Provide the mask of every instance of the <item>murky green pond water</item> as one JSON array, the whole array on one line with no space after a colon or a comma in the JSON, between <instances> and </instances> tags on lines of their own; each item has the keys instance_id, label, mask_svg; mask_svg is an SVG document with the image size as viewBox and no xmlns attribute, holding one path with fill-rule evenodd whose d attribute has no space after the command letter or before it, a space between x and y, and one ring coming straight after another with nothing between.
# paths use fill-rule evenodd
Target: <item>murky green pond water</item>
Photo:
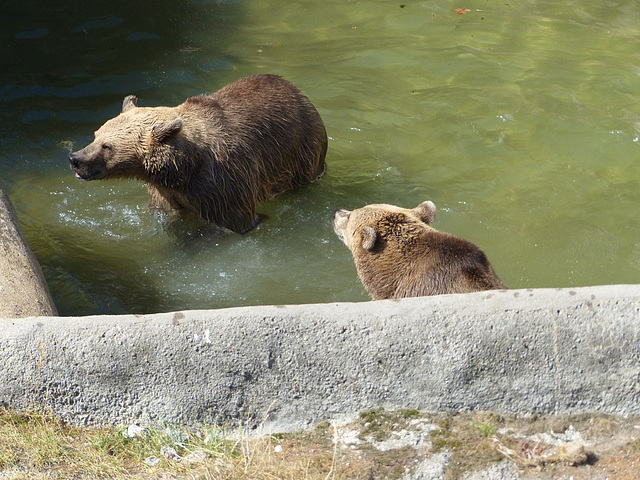
<instances>
[{"instance_id":1,"label":"murky green pond water","mask_svg":"<svg viewBox=\"0 0 640 480\"><path fill-rule=\"evenodd\" d=\"M27 239L42 264L60 314L136 313L248 305L367 300L348 251L331 231L332 210L380 202L412 207L429 198L440 208L435 227L474 241L485 250L503 281L511 287L557 287L640 282L640 4L633 1L517 1L470 0L466 2L288 1L188 1L37 2L27 0L5 2L0 20L2 67L0 71L0 180L16 205ZM216 235L168 225L161 215L148 211L146 187L138 182L80 182L68 167L67 151L84 146L103 122L118 113L124 95L136 94L143 106L176 105L191 95L214 91L239 77L257 73L279 73L307 93L322 115L330 137L327 174L315 185L279 196L258 209L270 219L245 237L228 232ZM453 8L470 9L461 16Z\"/></svg>"}]
</instances>

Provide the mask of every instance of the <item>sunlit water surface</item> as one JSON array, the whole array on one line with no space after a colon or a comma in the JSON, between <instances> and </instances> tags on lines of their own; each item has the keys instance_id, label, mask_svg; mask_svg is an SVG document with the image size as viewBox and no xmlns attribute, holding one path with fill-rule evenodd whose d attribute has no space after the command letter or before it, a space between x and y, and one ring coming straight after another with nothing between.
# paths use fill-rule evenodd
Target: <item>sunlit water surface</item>
<instances>
[{"instance_id":1,"label":"sunlit water surface","mask_svg":"<svg viewBox=\"0 0 640 480\"><path fill-rule=\"evenodd\" d=\"M72 2L8 2L0 19L3 67L0 73L0 180L16 205L27 239L41 263L61 314L139 313L249 305L369 300L355 273L350 253L331 230L332 211L381 202L411 207L430 199L440 208L434 227L474 241L486 252L503 281L512 288L580 286L613 283L640 283L640 165L640 7L635 1L471 1L467 2L267 1L118 2L105 6ZM92 132L118 112L124 95L136 94L143 106L176 105L191 95L213 91L240 77L257 73L278 73L299 86L317 106L329 131L328 172L317 184L281 195L258 208L269 219L247 235L201 230L149 209L146 188L137 181L80 182L69 169L67 153L92 141ZM471 10L462 16L452 10L461 6Z\"/></svg>"}]
</instances>

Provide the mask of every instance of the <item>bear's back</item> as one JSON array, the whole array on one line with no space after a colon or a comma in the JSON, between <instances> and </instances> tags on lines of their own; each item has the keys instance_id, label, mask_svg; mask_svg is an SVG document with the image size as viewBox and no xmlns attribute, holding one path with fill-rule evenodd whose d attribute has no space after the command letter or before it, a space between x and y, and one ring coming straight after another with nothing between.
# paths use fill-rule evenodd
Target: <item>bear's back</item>
<instances>
[{"instance_id":1,"label":"bear's back","mask_svg":"<svg viewBox=\"0 0 640 480\"><path fill-rule=\"evenodd\" d=\"M220 106L229 115L246 115L257 116L256 121L267 117L269 121L286 118L290 122L294 117L300 121L304 119L311 120L315 123L322 122L315 108L304 94L295 86L277 75L263 74L243 78L226 86L205 98L212 105ZM203 103L208 103L200 98Z\"/></svg>"},{"instance_id":2,"label":"bear's back","mask_svg":"<svg viewBox=\"0 0 640 480\"><path fill-rule=\"evenodd\" d=\"M474 243L456 236L427 227L422 236L421 247L413 259L416 268L411 269L416 277L423 277L411 279L417 284L425 282L425 291L434 289L439 293L462 293L485 290L506 288L496 275L485 253ZM435 293L427 293L431 295Z\"/></svg>"}]
</instances>

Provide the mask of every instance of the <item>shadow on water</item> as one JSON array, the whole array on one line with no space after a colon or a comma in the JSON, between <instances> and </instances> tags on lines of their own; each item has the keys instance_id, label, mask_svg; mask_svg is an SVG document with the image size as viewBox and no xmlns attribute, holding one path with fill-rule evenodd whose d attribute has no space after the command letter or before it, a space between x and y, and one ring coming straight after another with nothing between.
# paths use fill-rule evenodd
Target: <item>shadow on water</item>
<instances>
[{"instance_id":1,"label":"shadow on water","mask_svg":"<svg viewBox=\"0 0 640 480\"><path fill-rule=\"evenodd\" d=\"M165 311L167 307L167 295L158 291L149 280L143 263L132 264L129 259L107 253L98 258L91 252L78 252L77 256L60 258L53 267L53 261L44 270L45 275L56 288L51 288L60 316L108 314L140 314L152 311ZM140 308L141 303L145 305L145 309Z\"/></svg>"},{"instance_id":2,"label":"shadow on water","mask_svg":"<svg viewBox=\"0 0 640 480\"><path fill-rule=\"evenodd\" d=\"M153 212L148 215L142 207L137 215L146 217L146 227L135 233L133 228L123 235L118 233L118 229L102 230L109 226L97 225L91 229L76 228L72 226L50 225L46 232L40 233L34 244L39 251L52 252L44 269L60 315L140 314L185 309L179 297L184 294L180 286L169 288L160 284L156 270L164 264L171 263L175 251L180 251L186 258L211 244L233 234L195 221L191 222L176 216ZM95 235L101 230L104 235Z\"/></svg>"},{"instance_id":3,"label":"shadow on water","mask_svg":"<svg viewBox=\"0 0 640 480\"><path fill-rule=\"evenodd\" d=\"M221 40L232 31L238 2L183 1L137 1L85 2L71 1L49 2L28 0L3 2L3 12L0 18L0 56L2 63L0 74L0 134L5 152L0 159L0 168L22 161L21 155L39 147L49 139L69 138L69 127L80 132L88 125L87 136L108 117L117 112L116 108L127 94L156 99L163 87L179 84L188 87L174 93L177 100L185 97L185 90L201 92L207 88L194 84L193 69L198 69L193 54L217 60L224 66L218 51L218 44L202 44L198 34L205 32ZM12 147L18 150L18 155L5 155ZM158 101L170 101L163 94Z\"/></svg>"},{"instance_id":4,"label":"shadow on water","mask_svg":"<svg viewBox=\"0 0 640 480\"><path fill-rule=\"evenodd\" d=\"M101 234L116 217L90 222L78 212L88 203L97 213L104 205L104 197L91 202L94 190L84 188L68 170L66 152L91 139L92 132L107 119L117 114L123 96L136 93L146 105L180 103L185 97L214 89L214 85L204 85L198 80L230 68L234 59L222 56L221 47L232 32L242 2L206 0L177 2L164 0L99 2L11 0L3 3L0 25L0 179L17 206L26 237L40 260L60 313L64 315L164 311L173 292L159 292L147 272L148 264L144 247L131 246L130 242L146 243L147 239L133 239L128 231L124 241L114 244L113 237ZM192 231L173 231L172 236L182 242L198 235ZM120 255L130 247L140 252L132 254ZM169 230L182 228L174 225Z\"/></svg>"}]
</instances>

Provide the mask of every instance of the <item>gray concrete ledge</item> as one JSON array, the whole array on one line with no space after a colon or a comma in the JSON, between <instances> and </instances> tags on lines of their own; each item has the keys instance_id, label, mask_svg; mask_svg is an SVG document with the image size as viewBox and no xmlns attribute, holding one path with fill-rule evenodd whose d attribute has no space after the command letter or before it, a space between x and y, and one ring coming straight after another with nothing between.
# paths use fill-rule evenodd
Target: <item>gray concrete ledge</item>
<instances>
[{"instance_id":1,"label":"gray concrete ledge","mask_svg":"<svg viewBox=\"0 0 640 480\"><path fill-rule=\"evenodd\" d=\"M44 405L76 424L148 422L193 423L223 421L257 424L268 417L267 426L287 431L325 419L354 414L377 405L390 409L411 407L425 411L492 410L505 413L570 413L597 412L640 416L640 285L581 288L496 291L361 303L251 307L138 316L55 317L0 320L0 402L15 408Z\"/></svg>"},{"instance_id":2,"label":"gray concrete ledge","mask_svg":"<svg viewBox=\"0 0 640 480\"><path fill-rule=\"evenodd\" d=\"M51 297L40 266L24 239L14 208L4 190L0 186L0 317L12 318L34 316L56 315L57 313L54 303Z\"/></svg>"}]
</instances>

